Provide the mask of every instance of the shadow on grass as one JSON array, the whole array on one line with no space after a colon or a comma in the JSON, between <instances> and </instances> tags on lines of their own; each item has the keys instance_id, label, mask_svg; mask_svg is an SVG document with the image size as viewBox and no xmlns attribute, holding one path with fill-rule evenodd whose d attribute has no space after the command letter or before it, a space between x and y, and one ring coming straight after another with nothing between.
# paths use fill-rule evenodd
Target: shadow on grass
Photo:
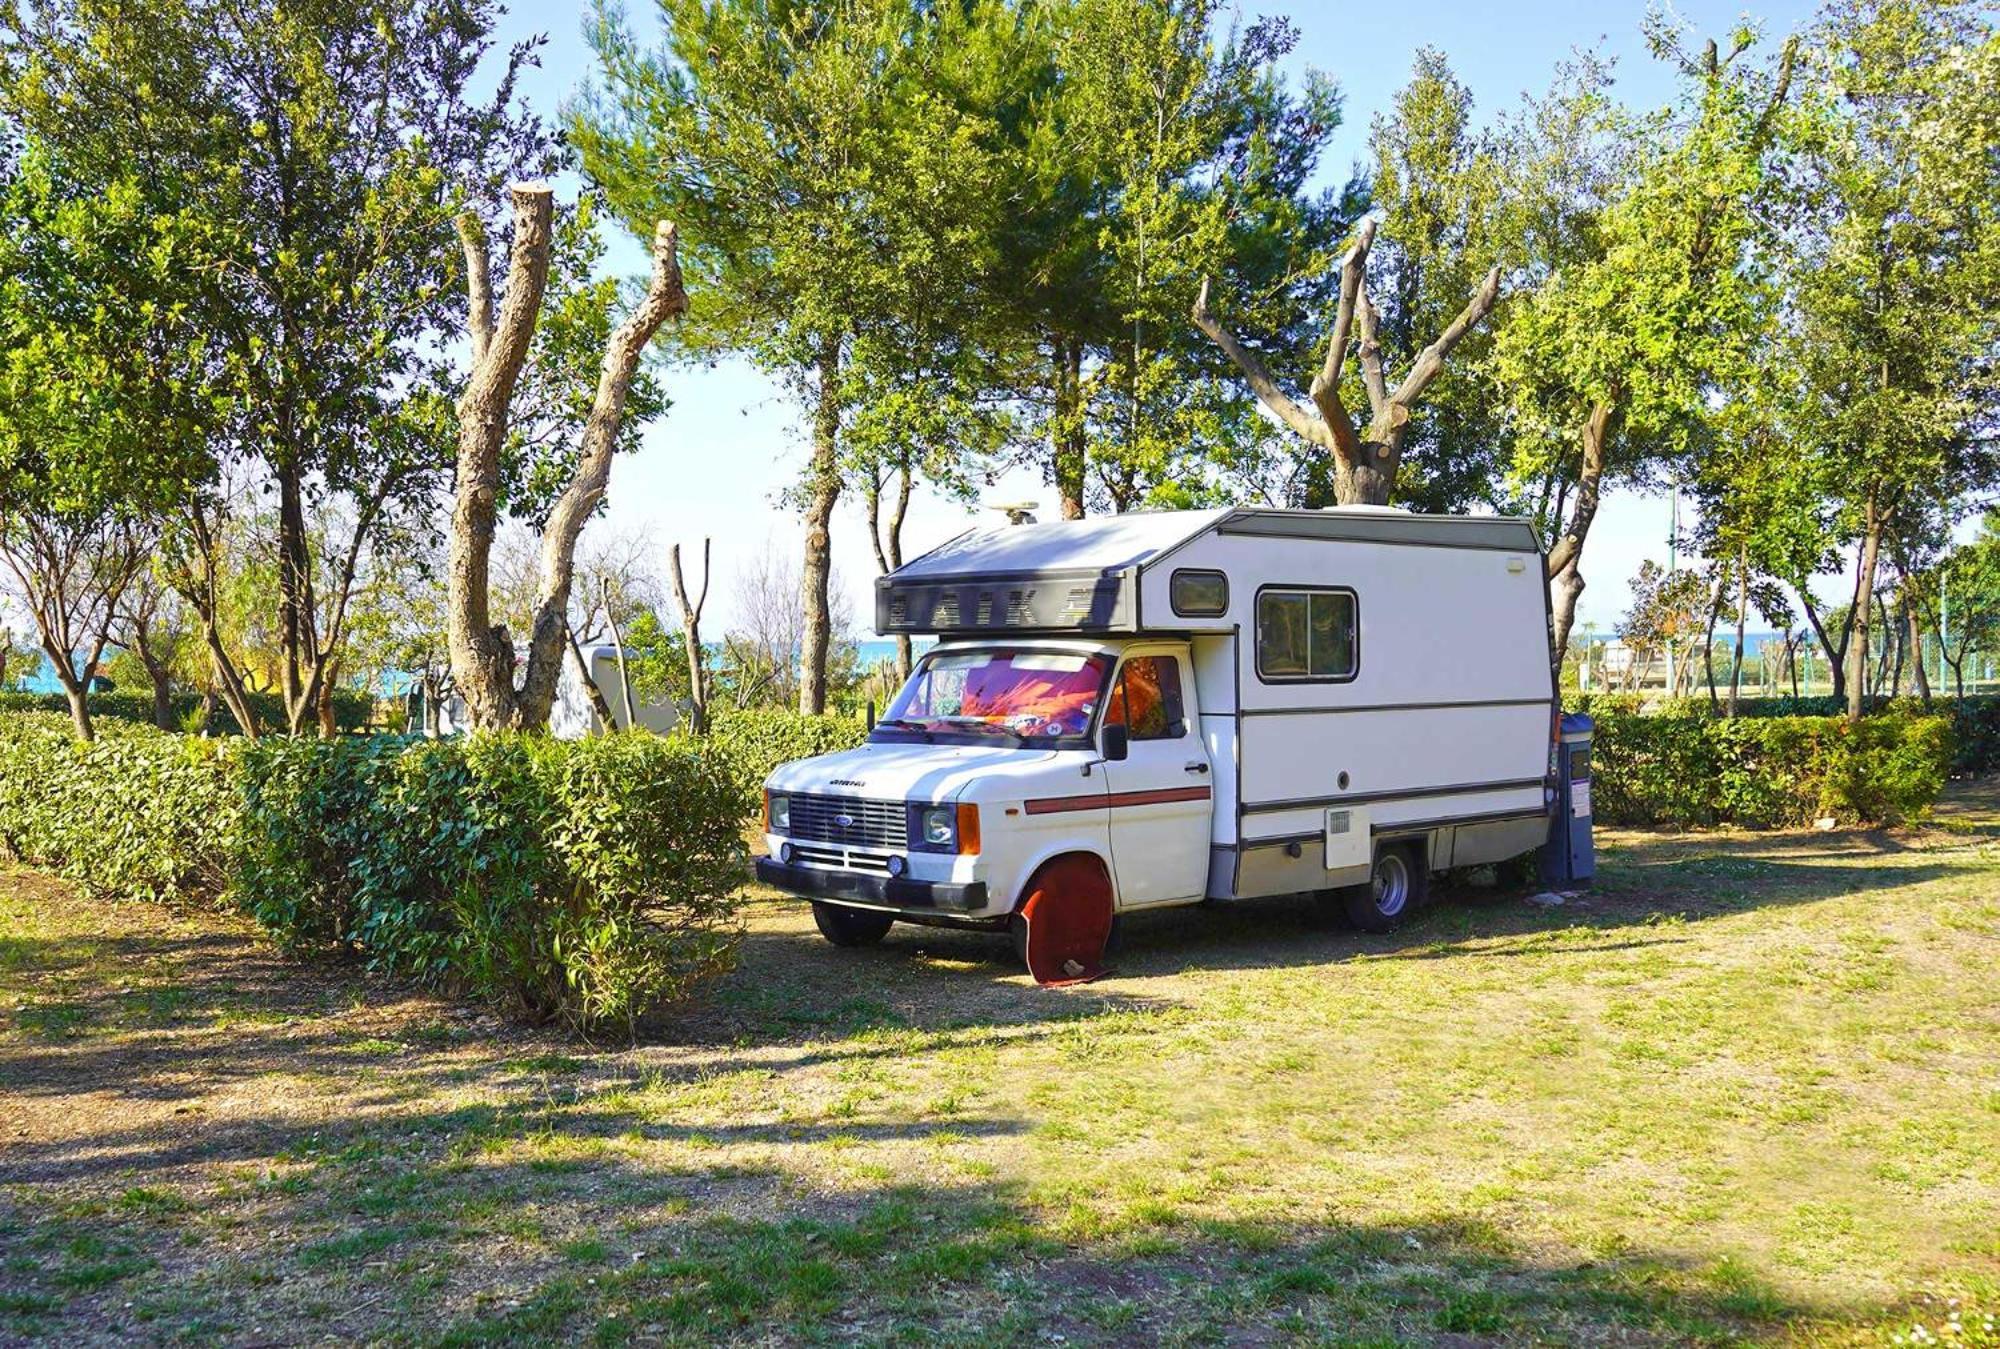
<instances>
[{"instance_id":1,"label":"shadow on grass","mask_svg":"<svg viewBox=\"0 0 2000 1349\"><path fill-rule=\"evenodd\" d=\"M1499 1338L1735 1341L1830 1312L1786 1299L1733 1264L1627 1249L1600 1260L1556 1259L1521 1248L1476 1215L1439 1213L1387 1226L1199 1222L1157 1202L1138 1213L1076 1207L1056 1215L1005 1183L845 1180L804 1189L787 1165L647 1166L614 1143L583 1149L576 1140L623 1138L618 1112L584 1105L552 1125L532 1112L443 1112L309 1131L264 1127L260 1178L224 1195L192 1198L128 1154L130 1188L82 1202L55 1171L28 1176L12 1163L0 1212L1 1336L76 1341L137 1336L229 1342L401 1336L448 1344L840 1339L1072 1344L1267 1343L1296 1336L1464 1345ZM1015 1120L956 1122L958 1134L1014 1130ZM928 1123L884 1124L878 1138L918 1138ZM825 1141L812 1129L786 1143Z\"/></svg>"}]
</instances>

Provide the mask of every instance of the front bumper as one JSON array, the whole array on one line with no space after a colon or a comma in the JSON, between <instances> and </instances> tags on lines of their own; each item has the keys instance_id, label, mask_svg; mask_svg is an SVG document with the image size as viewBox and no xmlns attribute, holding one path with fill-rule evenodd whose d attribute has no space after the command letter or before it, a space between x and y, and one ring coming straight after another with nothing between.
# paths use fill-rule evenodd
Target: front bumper
<instances>
[{"instance_id":1,"label":"front bumper","mask_svg":"<svg viewBox=\"0 0 2000 1349\"><path fill-rule=\"evenodd\" d=\"M788 866L768 857L756 859L756 873L760 882L799 896L844 901L889 909L968 914L987 907L987 886L982 880L965 883L931 882L848 871Z\"/></svg>"}]
</instances>

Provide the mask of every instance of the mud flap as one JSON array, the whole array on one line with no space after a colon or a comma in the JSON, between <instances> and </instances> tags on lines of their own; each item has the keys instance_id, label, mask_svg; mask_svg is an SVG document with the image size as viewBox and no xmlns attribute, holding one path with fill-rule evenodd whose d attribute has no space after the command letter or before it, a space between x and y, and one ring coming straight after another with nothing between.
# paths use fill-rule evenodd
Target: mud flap
<instances>
[{"instance_id":1,"label":"mud flap","mask_svg":"<svg viewBox=\"0 0 2000 1349\"><path fill-rule=\"evenodd\" d=\"M1100 864L1084 858L1060 858L1038 872L1032 889L1020 912L1026 927L1025 951L1028 970L1040 985L1060 987L1091 981L1109 972L1103 962L1114 913L1110 886Z\"/></svg>"}]
</instances>

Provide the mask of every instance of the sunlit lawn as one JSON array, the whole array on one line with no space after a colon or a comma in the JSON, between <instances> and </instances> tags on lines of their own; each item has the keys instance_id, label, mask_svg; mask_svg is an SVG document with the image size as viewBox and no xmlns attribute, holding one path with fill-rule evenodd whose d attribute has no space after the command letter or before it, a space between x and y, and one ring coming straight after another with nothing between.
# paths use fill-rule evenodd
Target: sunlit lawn
<instances>
[{"instance_id":1,"label":"sunlit lawn","mask_svg":"<svg viewBox=\"0 0 2000 1349\"><path fill-rule=\"evenodd\" d=\"M898 928L879 952L841 952L819 942L801 910L770 897L752 905L742 968L705 1009L629 1046L594 1048L521 1032L338 968L287 965L231 920L85 902L25 871L0 876L0 1339L803 1340L1120 1343L1868 1340L1947 1320L1952 1297L1975 1337L2000 1292L2000 814L1993 791L1960 797L1951 833L1607 837L1599 887L1566 905L1443 903L1392 939L1321 927L1303 901L1188 911L1132 923L1115 977L1076 991L1034 989L993 937Z\"/></svg>"}]
</instances>

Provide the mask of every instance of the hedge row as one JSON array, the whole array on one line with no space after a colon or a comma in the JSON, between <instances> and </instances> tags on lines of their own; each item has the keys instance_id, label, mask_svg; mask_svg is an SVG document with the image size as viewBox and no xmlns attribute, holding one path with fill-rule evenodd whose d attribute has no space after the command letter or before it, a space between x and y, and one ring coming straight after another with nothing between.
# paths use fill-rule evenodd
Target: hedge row
<instances>
[{"instance_id":1,"label":"hedge row","mask_svg":"<svg viewBox=\"0 0 2000 1349\"><path fill-rule=\"evenodd\" d=\"M508 734L439 741L392 738L201 740L128 725L88 746L72 741L65 720L40 714L0 714L0 847L109 897L206 896L244 908L290 951L342 950L451 994L481 998L531 1020L558 1020L574 1028L625 1027L687 994L734 962L733 895L742 876L741 789L721 760L681 741L644 736L568 741Z\"/></svg>"},{"instance_id":2,"label":"hedge row","mask_svg":"<svg viewBox=\"0 0 2000 1349\"><path fill-rule=\"evenodd\" d=\"M728 712L714 717L707 741L732 777L747 815L754 815L761 807L761 786L774 767L783 762L853 748L866 740L866 728L860 720L839 716L815 716L788 711L763 709Z\"/></svg>"},{"instance_id":3,"label":"hedge row","mask_svg":"<svg viewBox=\"0 0 2000 1349\"><path fill-rule=\"evenodd\" d=\"M1798 827L1829 816L1845 823L1896 822L1922 818L1936 799L1953 761L1953 732L1947 717L1887 713L1869 717L1852 727L1838 717L1780 717L1714 718L1703 710L1640 714L1596 701L1592 791L1593 812L1599 823L1683 828L1730 824L1753 828Z\"/></svg>"},{"instance_id":4,"label":"hedge row","mask_svg":"<svg viewBox=\"0 0 2000 1349\"><path fill-rule=\"evenodd\" d=\"M1973 695L1962 700L1938 695L1928 707L1918 699L1869 699L1868 715L1943 716L1951 725L1954 747L1949 772L1954 777L1970 777L2000 772L2000 695ZM1845 716L1845 703L1824 694L1794 699L1790 697L1746 698L1739 701L1738 716L1752 718L1833 718ZM1638 694L1571 695L1565 702L1568 710L1638 712L1646 701ZM1705 696L1668 703L1666 710L1675 715L1706 716L1712 711Z\"/></svg>"},{"instance_id":5,"label":"hedge row","mask_svg":"<svg viewBox=\"0 0 2000 1349\"><path fill-rule=\"evenodd\" d=\"M154 725L154 705L151 692L122 689L89 695L89 708L94 719ZM190 726L199 714L202 698L186 693L172 696L171 705L176 722L183 730L204 731L216 735L234 735L240 733L234 717L218 698L204 726ZM0 712L49 712L70 715L66 694L10 690L0 692ZM357 730L368 724L373 711L373 700L353 690L337 689L333 698L336 723L341 730ZM249 707L265 729L283 729L287 724L282 695L273 692L248 694Z\"/></svg>"}]
</instances>

